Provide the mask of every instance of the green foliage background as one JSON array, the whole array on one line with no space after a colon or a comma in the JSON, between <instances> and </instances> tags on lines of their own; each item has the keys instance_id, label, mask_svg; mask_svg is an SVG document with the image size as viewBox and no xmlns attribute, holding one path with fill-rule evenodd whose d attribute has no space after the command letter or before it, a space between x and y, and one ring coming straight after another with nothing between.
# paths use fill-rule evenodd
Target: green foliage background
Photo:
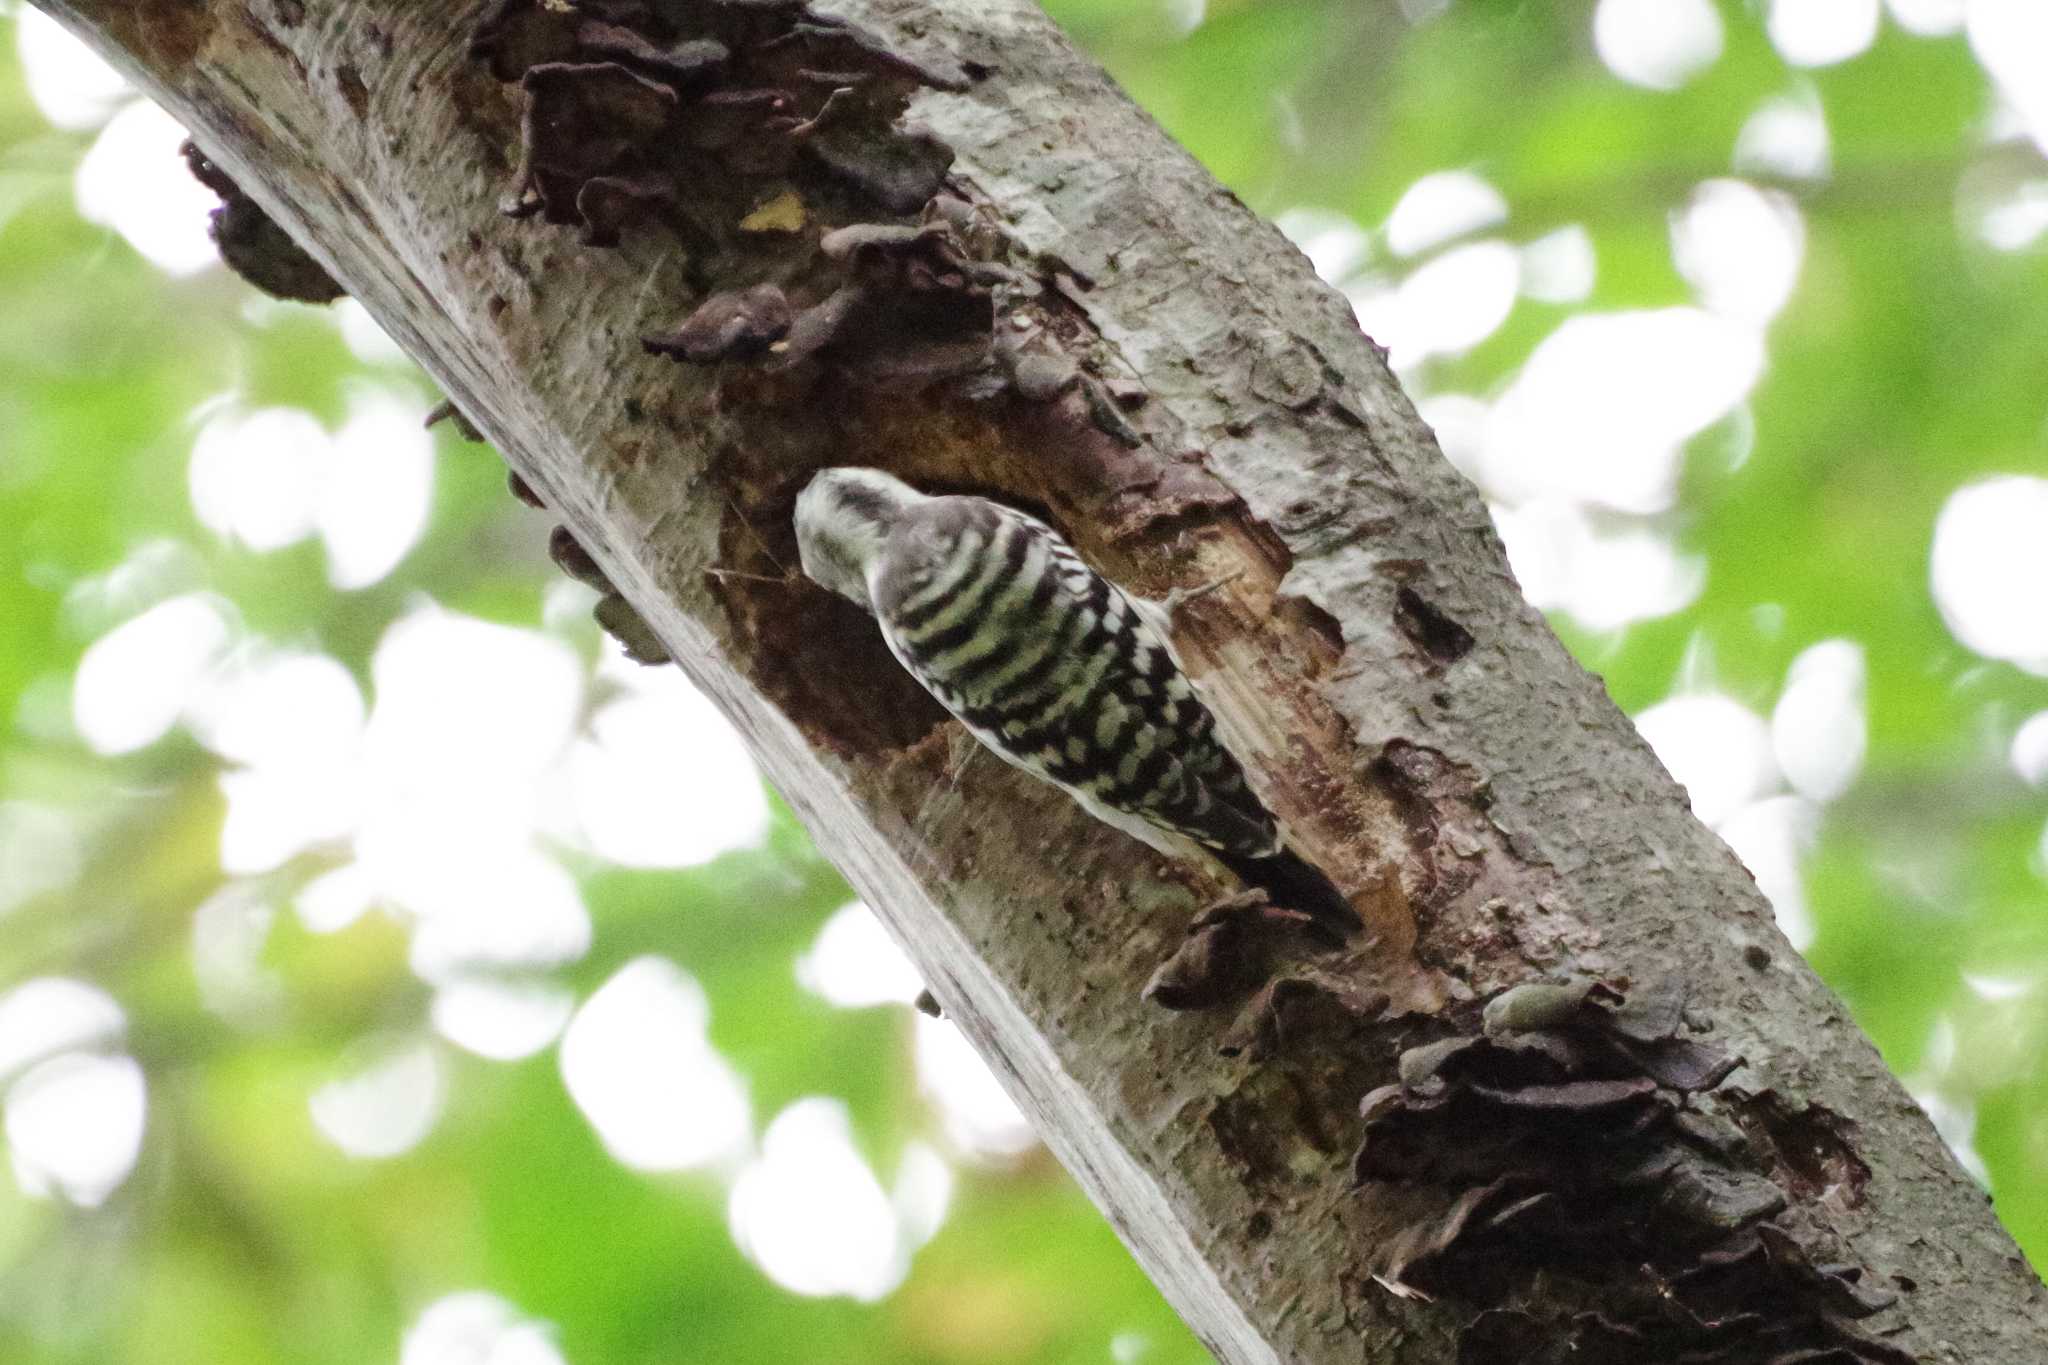
<instances>
[{"instance_id":1,"label":"green foliage background","mask_svg":"<svg viewBox=\"0 0 2048 1365\"><path fill-rule=\"evenodd\" d=\"M549 1324L567 1361L1180 1362L1205 1359L1093 1211L1042 1153L1011 1164L965 1161L950 1214L901 1289L874 1305L785 1293L736 1249L715 1177L649 1178L613 1161L565 1092L552 1052L501 1064L451 1049L447 1111L423 1144L389 1161L351 1161L314 1131L305 1101L366 1031L425 1027L401 922L378 914L327 937L279 916L262 955L286 985L286 1006L258 1027L209 1011L190 971L190 916L219 887L220 761L181 732L118 760L95 757L67 728L69 676L103 622L66 610L67 592L154 539L192 546L190 581L231 598L253 630L326 649L366 683L373 646L415 593L493 621L539 628L549 579L537 516L512 502L491 452L441 435L431 529L393 575L361 593L331 589L307 545L261 556L220 540L196 520L185 490L194 408L222 391L338 421L365 366L313 310L248 308L247 289L219 269L173 282L73 208L71 173L92 136L50 130L0 56L0 798L70 810L88 834L79 875L0 917L0 987L51 973L94 982L121 1002L151 1090L141 1163L105 1206L83 1210L0 1183L0 1359L49 1363L396 1360L406 1325L442 1294L485 1288ZM1570 306L1523 301L1488 340L1415 376L1430 392L1492 393L1570 312L1668 306L1692 297L1672 261L1666 222L1700 181L1727 174L1737 129L1766 97L1809 88L1832 132L1833 174L1786 188L1806 217L1806 267L1770 332L1751 454L1738 465L1701 440L1666 525L1707 565L1704 591L1683 611L1615 633L1559 627L1631 712L1666 698L1711 658L1713 686L1768 714L1796 654L1820 639L1854 639L1867 658L1868 759L1855 787L1827 809L1803 875L1818 930L1810 955L1900 1071L1966 1114L2004 1220L2040 1265L2048 1255L2048 898L2041 843L2048 804L2003 758L2016 725L2048 707L2048 680L1972 655L1946 629L1928 589L1929 540L1945 497L1979 476L2048 470L2048 237L2014 253L1989 250L1958 222L1956 184L1983 157L1989 86L1965 41L1884 29L1867 53L1801 73L1776 56L1754 11L1728 0L1720 60L1673 94L1625 85L1594 54L1589 5L1459 0L1413 25L1382 0L1214 0L1192 33L1141 0L1053 0L1049 7L1167 127L1255 207L1335 209L1372 231L1423 173L1471 167L1506 196L1510 242L1583 223L1599 260L1592 296ZM804 1094L842 1098L878 1171L935 1124L911 1077L907 1011L835 1009L798 986L792 963L848 891L782 813L767 844L681 873L638 872L571 858L595 922L595 946L561 978L585 994L634 956L656 951L687 967L711 997L713 1041L747 1079L757 1123ZM258 888L279 900L331 861L307 854ZM1968 989L1973 972L2033 983L2000 1001ZM432 390L396 364L378 378Z\"/></svg>"}]
</instances>

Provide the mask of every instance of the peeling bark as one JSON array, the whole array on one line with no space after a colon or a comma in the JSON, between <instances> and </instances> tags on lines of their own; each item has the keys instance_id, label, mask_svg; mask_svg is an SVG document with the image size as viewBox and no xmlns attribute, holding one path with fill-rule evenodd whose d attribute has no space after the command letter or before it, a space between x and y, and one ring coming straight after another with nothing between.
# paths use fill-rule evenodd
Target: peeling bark
<instances>
[{"instance_id":1,"label":"peeling bark","mask_svg":"<svg viewBox=\"0 0 2048 1365\"><path fill-rule=\"evenodd\" d=\"M405 344L514 466L515 488L562 520L556 559L607 594L599 614L646 659L675 658L736 723L780 789L917 960L946 1014L968 1033L1198 1334L1227 1362L1602 1360L1984 1362L2048 1358L2042 1286L1864 1038L1778 935L1762 897L1602 692L1519 596L1479 498L1449 467L1344 304L1281 237L1207 177L1024 0L846 0L839 19L792 0L331 0L39 0L157 93L218 166ZM878 464L925 488L995 495L1050 518L1110 577L1149 596L1207 587L1174 616L1175 643L1266 801L1363 915L1371 935L1346 954L1321 950L1271 905L1196 910L1230 890L1091 823L1059 794L984 756L890 660L868 620L793 574L792 498L816 467Z\"/></svg>"}]
</instances>

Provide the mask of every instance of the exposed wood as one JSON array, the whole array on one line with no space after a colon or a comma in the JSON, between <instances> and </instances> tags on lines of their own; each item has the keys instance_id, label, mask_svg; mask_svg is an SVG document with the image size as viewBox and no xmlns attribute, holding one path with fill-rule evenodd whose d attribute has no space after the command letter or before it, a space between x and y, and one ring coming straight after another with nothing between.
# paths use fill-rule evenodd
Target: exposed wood
<instances>
[{"instance_id":1,"label":"exposed wood","mask_svg":"<svg viewBox=\"0 0 2048 1365\"><path fill-rule=\"evenodd\" d=\"M770 111L798 152L703 133L700 85L725 79L706 48L636 57L627 31L605 76L523 75L535 54L590 67L599 39L540 30L473 56L484 0L38 0L134 75L192 129L197 143L419 359L560 520L630 609L734 722L816 837L907 946L936 993L1216 1356L1229 1362L1501 1362L1582 1331L1568 1310L1600 1308L1604 1268L1567 1293L1518 1271L1498 1290L1428 1301L1396 1291L1388 1249L1443 1221L1442 1190L1352 1180L1361 1096L1393 1083L1403 1048L1478 1031L1477 1002L1531 979L1597 975L1644 996L1671 978L1690 985L1686 1016L1748 1065L1707 1106L1736 1118L1804 1238L1904 1299L1869 1324L1899 1358L1972 1363L2048 1358L2043 1291L1976 1191L1841 1008L1778 935L1764 900L1604 694L1519 596L1478 495L1450 469L1339 295L1131 104L1026 0L847 0L878 45L811 37L862 79ZM1203 903L1226 891L1087 821L1056 793L985 757L904 679L854 609L795 579L788 506L811 469L871 462L924 485L1002 495L1051 516L1108 575L1150 594L1220 582L1176 617L1176 644L1295 842L1355 898L1374 935L1347 957L1221 928L1204 949L1255 963L1215 1009L1174 1013L1140 997ZM746 53L802 18L789 4L734 18L714 0L665 7ZM939 201L921 183L939 144L877 130L870 92L898 90L955 160ZM694 178L656 185L642 173L676 126L703 136ZM1660 1085L1607 1075L1552 1098L1575 1105L1638 1105ZM571 173L601 135L629 142L610 177ZM810 328L831 338L812 358L781 364ZM603 125L565 152L564 120ZM1417 1106L1431 1071L1383 1104ZM853 231L860 223L931 227L924 235Z\"/></svg>"}]
</instances>

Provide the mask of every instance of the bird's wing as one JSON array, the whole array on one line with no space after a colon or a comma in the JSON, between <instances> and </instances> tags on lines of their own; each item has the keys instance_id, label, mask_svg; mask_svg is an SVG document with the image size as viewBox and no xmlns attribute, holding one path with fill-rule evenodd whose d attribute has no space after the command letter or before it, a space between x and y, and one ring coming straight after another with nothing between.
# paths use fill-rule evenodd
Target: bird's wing
<instances>
[{"instance_id":1,"label":"bird's wing","mask_svg":"<svg viewBox=\"0 0 2048 1365\"><path fill-rule=\"evenodd\" d=\"M891 649L912 673L987 746L1009 761L1068 790L1089 807L1118 812L1232 855L1261 857L1279 847L1275 823L1248 788L1240 766L1216 738L1214 719L1182 673L1163 639L1115 586L1094 572L1053 530L1034 519L979 498L940 498L908 518L892 539L877 577L876 614Z\"/></svg>"}]
</instances>

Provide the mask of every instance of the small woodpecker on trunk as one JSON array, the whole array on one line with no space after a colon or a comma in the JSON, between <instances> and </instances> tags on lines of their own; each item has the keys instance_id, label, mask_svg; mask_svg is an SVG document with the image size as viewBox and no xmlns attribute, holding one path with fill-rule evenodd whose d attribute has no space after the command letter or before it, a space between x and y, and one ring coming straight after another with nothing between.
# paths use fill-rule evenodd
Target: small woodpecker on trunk
<instances>
[{"instance_id":1,"label":"small woodpecker on trunk","mask_svg":"<svg viewBox=\"0 0 2048 1365\"><path fill-rule=\"evenodd\" d=\"M930 693L996 755L1069 793L1088 813L1173 858L1209 858L1341 938L1361 927L1355 911L1319 871L1285 847L1282 831L1216 733L1216 723L1143 607L1089 567L1049 525L980 496L929 496L878 470L839 466L816 474L796 501L796 530L805 574L872 613L891 652Z\"/></svg>"}]
</instances>

